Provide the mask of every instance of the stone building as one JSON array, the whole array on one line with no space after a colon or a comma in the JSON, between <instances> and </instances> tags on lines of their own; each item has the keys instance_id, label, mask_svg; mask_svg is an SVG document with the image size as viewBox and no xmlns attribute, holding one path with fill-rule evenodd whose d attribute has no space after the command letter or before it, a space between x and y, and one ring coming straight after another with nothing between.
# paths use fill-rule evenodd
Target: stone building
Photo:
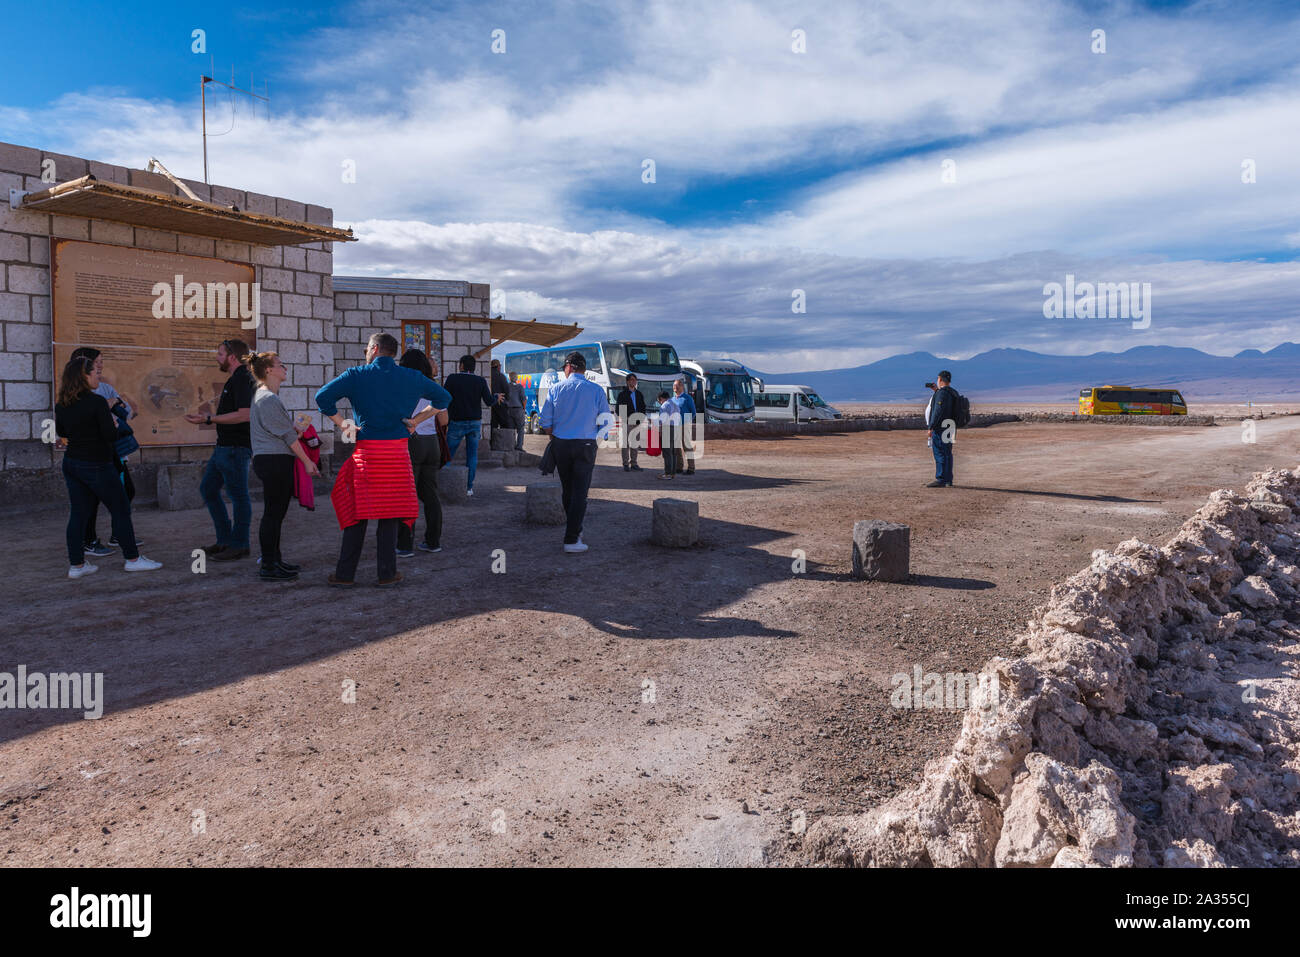
<instances>
[{"instance_id":1,"label":"stone building","mask_svg":"<svg viewBox=\"0 0 1300 957\"><path fill-rule=\"evenodd\" d=\"M71 260L70 249L144 269L179 260L201 273L240 272L260 291L260 312L254 332L241 336L261 350L277 351L291 372L280 394L289 410L311 413L328 454L336 451L333 424L316 413L313 394L325 381L363 359L365 341L373 331L390 331L404 346L419 345L440 361L439 376L449 374L466 351L478 356L478 372L487 376L492 346L508 338L549 347L578 334L579 327L489 318L489 284L459 281L333 276L333 244L354 240L350 230L334 228L331 208L0 142L0 499L7 504L59 500L65 496L52 430L55 363L79 343L103 348L109 382L150 350L129 343L151 324L138 276L106 277L98 300L104 333L94 342L81 329L55 342L54 326L64 322L51 300L61 294L65 314L82 312L81 288L69 299L67 270L59 293L54 251ZM154 489L191 487L214 442L211 433L168 441L168 429L155 427L130 460L141 504L154 499ZM238 327L230 331L172 339L151 351L179 355L208 390L216 385L215 348ZM199 398L151 380L151 392L174 424ZM114 306L134 295L135 319L114 314ZM182 299L178 275L177 316Z\"/></svg>"}]
</instances>

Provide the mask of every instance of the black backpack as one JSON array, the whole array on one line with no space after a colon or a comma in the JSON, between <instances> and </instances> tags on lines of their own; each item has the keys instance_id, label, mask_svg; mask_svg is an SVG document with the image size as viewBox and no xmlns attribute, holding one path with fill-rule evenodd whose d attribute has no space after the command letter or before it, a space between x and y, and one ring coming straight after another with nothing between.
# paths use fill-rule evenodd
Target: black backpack
<instances>
[{"instance_id":1,"label":"black backpack","mask_svg":"<svg viewBox=\"0 0 1300 957\"><path fill-rule=\"evenodd\" d=\"M968 398L954 391L955 395L954 406L954 419L956 427L960 429L969 426L971 419L970 404Z\"/></svg>"}]
</instances>

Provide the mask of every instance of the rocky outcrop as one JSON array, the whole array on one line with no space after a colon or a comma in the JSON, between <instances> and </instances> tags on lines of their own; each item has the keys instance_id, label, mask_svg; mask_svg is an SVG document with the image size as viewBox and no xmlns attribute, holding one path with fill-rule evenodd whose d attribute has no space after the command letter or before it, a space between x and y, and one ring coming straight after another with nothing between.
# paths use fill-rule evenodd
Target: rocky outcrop
<instances>
[{"instance_id":1,"label":"rocky outcrop","mask_svg":"<svg viewBox=\"0 0 1300 957\"><path fill-rule=\"evenodd\" d=\"M1020 637L1024 658L991 660L983 671L1000 689L997 703L969 710L951 754L928 764L921 784L861 816L823 818L808 829L804 846L814 863L865 866L1183 866L1300 865L1299 760L1300 695L1295 667L1300 656L1299 471L1272 470L1255 476L1242 494L1219 490L1162 548L1129 539L1110 551L1095 551L1091 566L1054 588L1049 601Z\"/></svg>"}]
</instances>

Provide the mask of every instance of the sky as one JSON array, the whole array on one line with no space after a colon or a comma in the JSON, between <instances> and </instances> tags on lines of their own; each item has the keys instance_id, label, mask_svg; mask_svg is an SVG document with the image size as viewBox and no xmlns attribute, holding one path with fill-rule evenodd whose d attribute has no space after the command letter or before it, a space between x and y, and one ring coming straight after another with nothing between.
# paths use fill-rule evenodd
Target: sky
<instances>
[{"instance_id":1,"label":"sky","mask_svg":"<svg viewBox=\"0 0 1300 957\"><path fill-rule=\"evenodd\" d=\"M154 155L179 176L203 179L198 80L203 72L271 96L268 105L209 86L209 181L328 206L361 240L335 249L335 273L491 282L494 316L582 324L583 337L669 341L685 356L728 355L768 372L842 368L919 350L957 359L1002 346L1068 355L1167 343L1224 355L1300 339L1300 5L1284 3L837 2L783 3L315 3L307 10L267 4L124 3L56 3L59 30L29 30L8 39L0 82L0 140L140 168ZM1144 329L1123 318L1045 318L1045 285L1075 281L1151 284L1151 321Z\"/></svg>"}]
</instances>

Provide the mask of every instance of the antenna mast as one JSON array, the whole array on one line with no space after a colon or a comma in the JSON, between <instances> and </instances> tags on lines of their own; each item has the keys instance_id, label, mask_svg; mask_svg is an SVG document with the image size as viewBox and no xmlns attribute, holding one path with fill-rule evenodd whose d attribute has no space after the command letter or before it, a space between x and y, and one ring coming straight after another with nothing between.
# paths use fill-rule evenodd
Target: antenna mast
<instances>
[{"instance_id":1,"label":"antenna mast","mask_svg":"<svg viewBox=\"0 0 1300 957\"><path fill-rule=\"evenodd\" d=\"M215 80L211 75L201 75L201 99L202 131L204 170L204 183L210 185L208 165L206 118L206 85L212 83L226 87L234 93L241 93L268 104L268 116L269 114L269 82L264 81L265 95L256 94L251 88L254 87L252 71L250 71L250 90L244 90L235 86L234 66L232 65L230 83ZM216 72L213 68L209 72Z\"/></svg>"}]
</instances>

